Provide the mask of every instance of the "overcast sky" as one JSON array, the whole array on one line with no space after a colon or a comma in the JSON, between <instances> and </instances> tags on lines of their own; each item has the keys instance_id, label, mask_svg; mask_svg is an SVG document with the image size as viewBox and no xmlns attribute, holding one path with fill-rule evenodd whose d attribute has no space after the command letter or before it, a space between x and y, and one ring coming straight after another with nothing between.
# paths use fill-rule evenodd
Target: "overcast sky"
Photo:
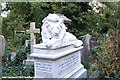
<instances>
[{"instance_id":1,"label":"overcast sky","mask_svg":"<svg viewBox=\"0 0 120 80\"><path fill-rule=\"evenodd\" d=\"M7 11L3 11L1 14L2 17L7 17L7 15L10 11L11 10ZM6 3L2 3L1 6L2 4L2 8L3 10L6 6Z\"/></svg>"}]
</instances>

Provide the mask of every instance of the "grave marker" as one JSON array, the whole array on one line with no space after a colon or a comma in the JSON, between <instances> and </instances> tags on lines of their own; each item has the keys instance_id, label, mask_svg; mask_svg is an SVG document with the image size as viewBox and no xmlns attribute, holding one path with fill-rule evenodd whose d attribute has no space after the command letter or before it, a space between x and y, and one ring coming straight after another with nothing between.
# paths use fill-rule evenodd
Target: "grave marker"
<instances>
[{"instance_id":1,"label":"grave marker","mask_svg":"<svg viewBox=\"0 0 120 80\"><path fill-rule=\"evenodd\" d=\"M90 34L86 34L86 35L81 37L83 42L84 50L84 51L82 55L82 62L86 61L84 60L89 60L89 59L91 55L91 49L93 45L93 43L92 36Z\"/></svg>"},{"instance_id":2,"label":"grave marker","mask_svg":"<svg viewBox=\"0 0 120 80\"><path fill-rule=\"evenodd\" d=\"M2 64L2 57L4 53L5 47L5 40L4 36L0 35L0 72L1 74L2 72L2 66L1 68ZM1 76L3 75L0 74L0 75ZM1 79L1 78L0 77L0 79Z\"/></svg>"},{"instance_id":3,"label":"grave marker","mask_svg":"<svg viewBox=\"0 0 120 80\"><path fill-rule=\"evenodd\" d=\"M0 35L0 62L2 62L2 58L5 48L5 40L4 36Z\"/></svg>"},{"instance_id":4,"label":"grave marker","mask_svg":"<svg viewBox=\"0 0 120 80\"><path fill-rule=\"evenodd\" d=\"M42 37L42 41L43 43L33 45L33 51L34 51L30 56L34 58L34 74L36 79L41 78L86 78L87 76L87 71L81 63L81 50L83 49L82 42L83 41L78 40L74 35L68 32L66 32L66 28L64 24L63 19L62 18L55 14L50 14L41 22L43 22L42 29L42 34L41 32ZM62 33L64 34L61 34Z\"/></svg>"},{"instance_id":5,"label":"grave marker","mask_svg":"<svg viewBox=\"0 0 120 80\"><path fill-rule=\"evenodd\" d=\"M30 34L30 40L27 40L26 41L25 46L28 46L29 41L30 41L30 49L32 54L33 52L33 45L36 44L36 38L35 33L40 33L40 29L35 29L35 22L31 22L30 25L30 29L25 31L27 32L25 33ZM33 65L34 61L29 55L28 53L27 55L27 60L24 60L23 64Z\"/></svg>"},{"instance_id":6,"label":"grave marker","mask_svg":"<svg viewBox=\"0 0 120 80\"><path fill-rule=\"evenodd\" d=\"M30 41L31 49L31 53L33 53L33 45L36 44L36 40L35 33L40 33L40 29L35 29L35 22L31 22L30 25L30 29L25 31L29 34L30 34Z\"/></svg>"}]
</instances>

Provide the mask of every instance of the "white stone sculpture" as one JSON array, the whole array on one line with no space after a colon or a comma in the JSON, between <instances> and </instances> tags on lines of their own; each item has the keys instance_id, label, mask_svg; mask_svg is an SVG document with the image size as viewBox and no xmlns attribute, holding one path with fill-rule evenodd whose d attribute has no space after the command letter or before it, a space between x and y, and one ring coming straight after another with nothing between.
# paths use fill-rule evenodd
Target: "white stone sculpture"
<instances>
[{"instance_id":1,"label":"white stone sculpture","mask_svg":"<svg viewBox=\"0 0 120 80\"><path fill-rule=\"evenodd\" d=\"M87 71L81 63L81 54L83 47L84 46L81 46L83 42L79 40L72 34L68 32L66 32L67 27L66 27L64 23L65 19L60 16L56 14L49 14L48 16L44 18L42 22L43 22L41 36L42 34L42 41L44 41L40 44L37 44L33 45L33 53L30 54L30 56L34 58L34 74L36 79L41 78L86 78L87 76Z\"/></svg>"},{"instance_id":2,"label":"white stone sculpture","mask_svg":"<svg viewBox=\"0 0 120 80\"><path fill-rule=\"evenodd\" d=\"M48 16L44 18L42 22L43 22L41 36L42 34L42 39L43 43L40 44L39 47L44 48L54 49L64 47L69 45L73 45L74 47L78 47L82 45L83 43L82 41L77 39L74 35L68 32L66 32L67 27L66 27L64 23L64 19L59 17L57 14L49 14Z\"/></svg>"}]
</instances>

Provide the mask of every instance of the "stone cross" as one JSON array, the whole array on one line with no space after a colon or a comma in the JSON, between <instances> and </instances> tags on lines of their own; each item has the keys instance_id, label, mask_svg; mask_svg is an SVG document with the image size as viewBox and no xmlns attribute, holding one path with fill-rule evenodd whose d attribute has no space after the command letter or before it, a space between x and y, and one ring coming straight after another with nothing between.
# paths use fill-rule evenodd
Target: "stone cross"
<instances>
[{"instance_id":1,"label":"stone cross","mask_svg":"<svg viewBox=\"0 0 120 80\"><path fill-rule=\"evenodd\" d=\"M30 34L30 38L31 38L30 42L31 48L31 53L33 53L33 45L36 44L36 40L35 33L40 33L40 29L35 29L35 22L31 22L30 25L30 29L25 31Z\"/></svg>"},{"instance_id":2,"label":"stone cross","mask_svg":"<svg viewBox=\"0 0 120 80\"><path fill-rule=\"evenodd\" d=\"M36 44L36 38L35 33L40 33L40 29L36 29L35 26L35 22L31 22L30 25L30 29L25 31L27 32L25 33L30 34L30 45L31 55L33 52L33 45ZM29 65L33 65L34 64L34 60L31 58L29 54L27 54L27 59L23 61L23 64ZM25 45L26 46L28 46L29 42L29 40L26 40Z\"/></svg>"}]
</instances>

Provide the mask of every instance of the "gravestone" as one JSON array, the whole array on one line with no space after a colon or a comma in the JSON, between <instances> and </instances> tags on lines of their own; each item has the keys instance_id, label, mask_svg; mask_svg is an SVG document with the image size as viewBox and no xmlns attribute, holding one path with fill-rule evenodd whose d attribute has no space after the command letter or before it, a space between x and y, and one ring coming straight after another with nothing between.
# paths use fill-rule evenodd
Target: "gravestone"
<instances>
[{"instance_id":1,"label":"gravestone","mask_svg":"<svg viewBox=\"0 0 120 80\"><path fill-rule=\"evenodd\" d=\"M5 40L4 36L0 35L0 73L2 73L2 66L1 68L2 64L2 57L4 53L5 47ZM1 76L1 75L0 74L0 76Z\"/></svg>"},{"instance_id":2,"label":"gravestone","mask_svg":"<svg viewBox=\"0 0 120 80\"><path fill-rule=\"evenodd\" d=\"M41 36L42 34L42 43L33 45L33 53L29 55L34 58L34 72L35 78L86 78L87 76L87 71L81 63L81 51L83 48L82 43L83 43L82 41L77 39L74 35L68 32L66 32L66 26L64 24L64 19L60 18L58 15L54 14L49 14L48 16L44 18L42 22L43 22Z\"/></svg>"},{"instance_id":3,"label":"gravestone","mask_svg":"<svg viewBox=\"0 0 120 80\"><path fill-rule=\"evenodd\" d=\"M35 22L31 22L30 25L30 29L25 31L29 34L30 34L30 43L31 49L31 53L33 53L33 45L36 44L36 40L35 33L40 33L40 29L35 29Z\"/></svg>"},{"instance_id":4,"label":"gravestone","mask_svg":"<svg viewBox=\"0 0 120 80\"><path fill-rule=\"evenodd\" d=\"M2 58L5 48L5 40L4 36L0 35L0 62L2 62Z\"/></svg>"},{"instance_id":5,"label":"gravestone","mask_svg":"<svg viewBox=\"0 0 120 80\"><path fill-rule=\"evenodd\" d=\"M27 32L25 33L30 34L30 48L32 54L33 52L33 45L37 44L36 43L36 40L35 33L40 33L40 29L35 29L35 22L31 22L30 25L30 29L25 31ZM27 54L27 60L25 60L24 59L23 64L32 65L34 64L34 60L28 55L30 54ZM28 46L29 40L26 40L25 46Z\"/></svg>"},{"instance_id":6,"label":"gravestone","mask_svg":"<svg viewBox=\"0 0 120 80\"><path fill-rule=\"evenodd\" d=\"M89 60L89 59L91 55L91 50L93 46L93 39L91 35L89 34L84 35L86 36L81 36L83 43L84 49L82 55L82 62L86 61L84 60Z\"/></svg>"}]
</instances>

